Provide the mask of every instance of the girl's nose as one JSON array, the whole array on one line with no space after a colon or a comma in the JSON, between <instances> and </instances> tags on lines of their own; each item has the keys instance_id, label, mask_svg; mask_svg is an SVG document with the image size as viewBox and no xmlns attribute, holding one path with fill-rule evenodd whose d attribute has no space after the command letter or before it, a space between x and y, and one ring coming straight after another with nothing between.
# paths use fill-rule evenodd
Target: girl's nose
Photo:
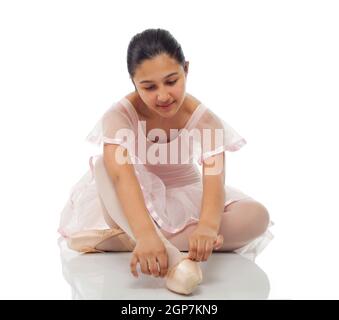
<instances>
[{"instance_id":1,"label":"girl's nose","mask_svg":"<svg viewBox=\"0 0 339 320\"><path fill-rule=\"evenodd\" d=\"M161 94L163 95L158 95L157 101L162 104L166 105L166 103L170 103L171 101L171 100L168 94Z\"/></svg>"},{"instance_id":2,"label":"girl's nose","mask_svg":"<svg viewBox=\"0 0 339 320\"><path fill-rule=\"evenodd\" d=\"M166 104L166 102L170 102L171 100L166 90L162 89L160 89L158 95L157 99L159 103Z\"/></svg>"}]
</instances>

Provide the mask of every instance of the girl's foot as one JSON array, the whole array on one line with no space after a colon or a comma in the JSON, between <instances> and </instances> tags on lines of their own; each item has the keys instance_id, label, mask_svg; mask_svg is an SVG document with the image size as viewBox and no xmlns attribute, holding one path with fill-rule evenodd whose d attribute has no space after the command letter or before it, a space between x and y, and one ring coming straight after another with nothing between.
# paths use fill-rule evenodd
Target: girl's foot
<instances>
[{"instance_id":1,"label":"girl's foot","mask_svg":"<svg viewBox=\"0 0 339 320\"><path fill-rule=\"evenodd\" d=\"M86 230L78 232L73 234L67 238L67 243L69 248L76 251L85 253L89 253L111 251L133 251L134 245L131 240L122 229L118 228L110 228L112 229L94 230Z\"/></svg>"}]
</instances>

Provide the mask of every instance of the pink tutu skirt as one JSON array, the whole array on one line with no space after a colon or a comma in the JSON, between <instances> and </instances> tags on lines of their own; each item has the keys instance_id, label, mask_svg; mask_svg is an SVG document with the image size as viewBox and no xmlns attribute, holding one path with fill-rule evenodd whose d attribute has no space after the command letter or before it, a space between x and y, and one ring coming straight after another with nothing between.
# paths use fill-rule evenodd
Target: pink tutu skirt
<instances>
[{"instance_id":1,"label":"pink tutu skirt","mask_svg":"<svg viewBox=\"0 0 339 320\"><path fill-rule=\"evenodd\" d=\"M143 193L146 206L151 216L161 230L165 234L174 234L179 232L189 225L197 223L199 219L200 208L203 191L203 187L201 181L187 185L169 188L165 186L161 179L156 175L149 171L142 165L135 164L135 170ZM67 237L76 232L94 229L107 229L108 226L104 219L102 208L98 195L95 180L93 174L93 166L91 157L90 162L90 168L72 188L70 194L69 198L61 213L60 223L58 231L63 237ZM269 229L273 224L271 221L269 227L264 234L254 240L245 246L234 251L235 252L254 261L255 257L262 251L273 238L273 236ZM239 200L252 198L236 188L225 185L225 207L231 203Z\"/></svg>"}]
</instances>

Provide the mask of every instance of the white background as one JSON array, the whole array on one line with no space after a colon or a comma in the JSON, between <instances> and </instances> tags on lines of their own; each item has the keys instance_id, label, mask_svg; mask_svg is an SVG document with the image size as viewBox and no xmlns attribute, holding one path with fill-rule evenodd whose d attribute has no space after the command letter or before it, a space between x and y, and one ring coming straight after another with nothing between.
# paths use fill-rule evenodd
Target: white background
<instances>
[{"instance_id":1,"label":"white background","mask_svg":"<svg viewBox=\"0 0 339 320\"><path fill-rule=\"evenodd\" d=\"M338 230L339 226L338 185L338 154L339 62L339 5L337 1L175 1L14 1L0 1L0 59L1 201L1 230L0 299L70 299L70 288L63 278L57 244L59 215L75 182L88 170L88 157L102 150L85 142L85 138L104 111L134 88L128 76L126 58L128 44L133 35L149 28L163 28L169 30L182 45L186 59L190 62L187 90L235 128L249 142L240 151L228 154L226 180L254 197L268 208L275 225L272 229L275 237L256 262L267 273L271 286L270 299L339 299Z\"/></svg>"}]
</instances>

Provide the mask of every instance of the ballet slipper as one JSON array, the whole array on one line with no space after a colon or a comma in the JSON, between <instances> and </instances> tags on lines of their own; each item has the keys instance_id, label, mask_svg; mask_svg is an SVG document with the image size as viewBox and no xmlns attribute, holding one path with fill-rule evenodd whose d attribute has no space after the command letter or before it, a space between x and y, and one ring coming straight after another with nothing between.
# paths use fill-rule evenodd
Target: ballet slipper
<instances>
[{"instance_id":1,"label":"ballet slipper","mask_svg":"<svg viewBox=\"0 0 339 320\"><path fill-rule=\"evenodd\" d=\"M109 238L117 236L122 243L126 248L128 250L133 250L133 245L128 239L125 232L119 228L109 228L111 229L95 230L87 230L78 232L73 234L67 238L67 244L70 249L84 253L99 253L106 252L96 248L98 245Z\"/></svg>"},{"instance_id":2,"label":"ballet slipper","mask_svg":"<svg viewBox=\"0 0 339 320\"><path fill-rule=\"evenodd\" d=\"M166 287L173 292L187 295L193 292L193 291L202 281L202 272L197 262L191 260L186 256L178 263L171 268L168 272L166 276Z\"/></svg>"}]
</instances>

